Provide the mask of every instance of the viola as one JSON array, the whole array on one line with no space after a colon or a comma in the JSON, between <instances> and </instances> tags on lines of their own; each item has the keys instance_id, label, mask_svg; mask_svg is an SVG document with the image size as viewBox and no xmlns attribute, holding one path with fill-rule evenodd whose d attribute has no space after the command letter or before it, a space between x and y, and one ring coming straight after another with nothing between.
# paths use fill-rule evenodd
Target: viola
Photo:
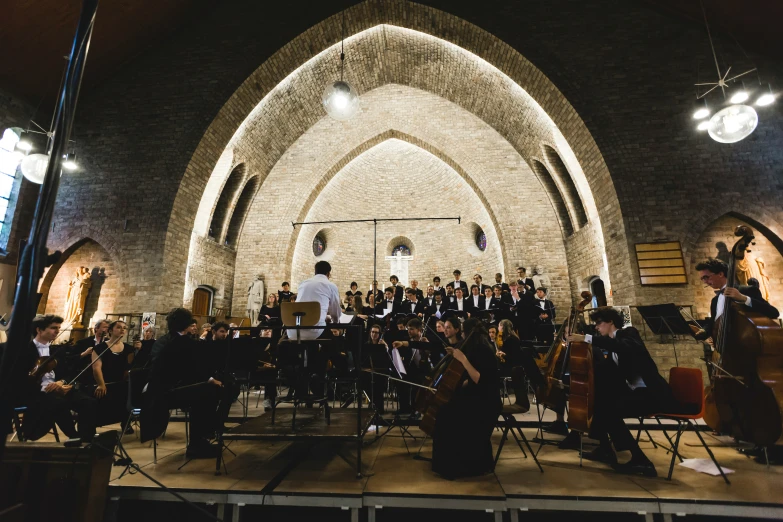
<instances>
[{"instance_id":1,"label":"viola","mask_svg":"<svg viewBox=\"0 0 783 522\"><path fill-rule=\"evenodd\" d=\"M54 370L58 363L57 359L52 355L48 356L40 357L37 359L35 364L28 374L29 379L36 384L40 385L43 379L44 375Z\"/></svg>"},{"instance_id":2,"label":"viola","mask_svg":"<svg viewBox=\"0 0 783 522\"><path fill-rule=\"evenodd\" d=\"M727 298L723 313L715 322L712 334L717 354L717 360L709 361L710 383L705 389L705 422L716 431L731 434L734 438L767 447L779 440L783 431L782 415L783 405L783 330L777 322ZM743 259L748 246L755 239L750 227L738 226L734 235L740 238L732 249L729 262L727 287L737 287L736 262Z\"/></svg>"}]
</instances>

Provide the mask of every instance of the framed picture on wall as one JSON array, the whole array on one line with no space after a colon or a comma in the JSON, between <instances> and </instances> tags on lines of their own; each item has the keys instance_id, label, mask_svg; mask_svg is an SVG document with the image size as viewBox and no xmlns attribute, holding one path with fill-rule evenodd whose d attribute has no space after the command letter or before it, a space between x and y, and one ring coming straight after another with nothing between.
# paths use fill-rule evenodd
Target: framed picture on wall
<instances>
[{"instance_id":1,"label":"framed picture on wall","mask_svg":"<svg viewBox=\"0 0 783 522\"><path fill-rule=\"evenodd\" d=\"M667 242L637 243L635 247L641 285L645 286L660 285L683 284L688 283L680 241Z\"/></svg>"}]
</instances>

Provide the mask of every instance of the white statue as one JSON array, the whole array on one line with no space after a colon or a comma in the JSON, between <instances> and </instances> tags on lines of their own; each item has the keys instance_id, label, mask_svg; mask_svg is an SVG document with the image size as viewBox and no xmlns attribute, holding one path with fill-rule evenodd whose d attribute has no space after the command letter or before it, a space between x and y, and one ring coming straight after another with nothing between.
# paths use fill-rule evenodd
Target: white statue
<instances>
[{"instance_id":1,"label":"white statue","mask_svg":"<svg viewBox=\"0 0 783 522\"><path fill-rule=\"evenodd\" d=\"M250 319L251 326L257 326L260 321L260 312L264 302L264 287L263 276L259 274L256 278L250 285L248 289L247 308L247 312Z\"/></svg>"},{"instance_id":2,"label":"white statue","mask_svg":"<svg viewBox=\"0 0 783 522\"><path fill-rule=\"evenodd\" d=\"M413 258L413 256L403 256L401 251L398 250L393 256L387 256L384 258L390 262L390 275L395 275L403 286L408 287L408 272L409 263Z\"/></svg>"},{"instance_id":3,"label":"white statue","mask_svg":"<svg viewBox=\"0 0 783 522\"><path fill-rule=\"evenodd\" d=\"M551 288L551 280L549 276L544 273L544 269L541 265L537 265L533 268L533 272L532 279L533 279L535 288L544 287L549 291Z\"/></svg>"}]
</instances>

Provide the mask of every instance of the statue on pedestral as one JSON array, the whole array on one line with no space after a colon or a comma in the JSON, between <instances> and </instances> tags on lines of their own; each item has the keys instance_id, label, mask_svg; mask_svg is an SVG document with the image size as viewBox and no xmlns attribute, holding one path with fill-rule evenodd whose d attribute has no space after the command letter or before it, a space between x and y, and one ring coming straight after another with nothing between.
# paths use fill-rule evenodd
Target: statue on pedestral
<instances>
[{"instance_id":1,"label":"statue on pedestral","mask_svg":"<svg viewBox=\"0 0 783 522\"><path fill-rule=\"evenodd\" d=\"M263 277L260 273L251 283L248 288L247 313L250 319L251 326L257 326L260 321L260 312L264 303L264 286Z\"/></svg>"},{"instance_id":2,"label":"statue on pedestral","mask_svg":"<svg viewBox=\"0 0 783 522\"><path fill-rule=\"evenodd\" d=\"M551 280L549 276L545 272L544 268L540 265L536 265L533 269L533 274L532 278L534 282L534 285L536 288L543 287L547 289L551 289Z\"/></svg>"},{"instance_id":3,"label":"statue on pedestral","mask_svg":"<svg viewBox=\"0 0 783 522\"><path fill-rule=\"evenodd\" d=\"M92 281L89 268L85 267L79 267L76 271L73 278L69 282L66 300L64 318L64 323L74 328L84 328L82 323L87 297L90 289L92 285Z\"/></svg>"}]
</instances>

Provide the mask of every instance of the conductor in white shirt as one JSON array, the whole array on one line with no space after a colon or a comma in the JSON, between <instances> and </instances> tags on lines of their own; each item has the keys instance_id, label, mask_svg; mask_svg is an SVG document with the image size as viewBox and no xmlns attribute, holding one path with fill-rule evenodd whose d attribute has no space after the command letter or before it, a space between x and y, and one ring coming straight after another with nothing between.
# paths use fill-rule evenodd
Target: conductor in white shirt
<instances>
[{"instance_id":1,"label":"conductor in white shirt","mask_svg":"<svg viewBox=\"0 0 783 522\"><path fill-rule=\"evenodd\" d=\"M337 322L341 314L341 300L338 288L334 283L330 282L331 266L327 261L318 261L315 266L315 275L299 284L297 293L296 302L318 302L320 306L320 316L316 326L326 326L327 314L333 322ZM322 335L324 329L314 329L310 330L300 330L300 339L305 340L310 340L318 338ZM296 330L287 330L289 339L296 339Z\"/></svg>"}]
</instances>

